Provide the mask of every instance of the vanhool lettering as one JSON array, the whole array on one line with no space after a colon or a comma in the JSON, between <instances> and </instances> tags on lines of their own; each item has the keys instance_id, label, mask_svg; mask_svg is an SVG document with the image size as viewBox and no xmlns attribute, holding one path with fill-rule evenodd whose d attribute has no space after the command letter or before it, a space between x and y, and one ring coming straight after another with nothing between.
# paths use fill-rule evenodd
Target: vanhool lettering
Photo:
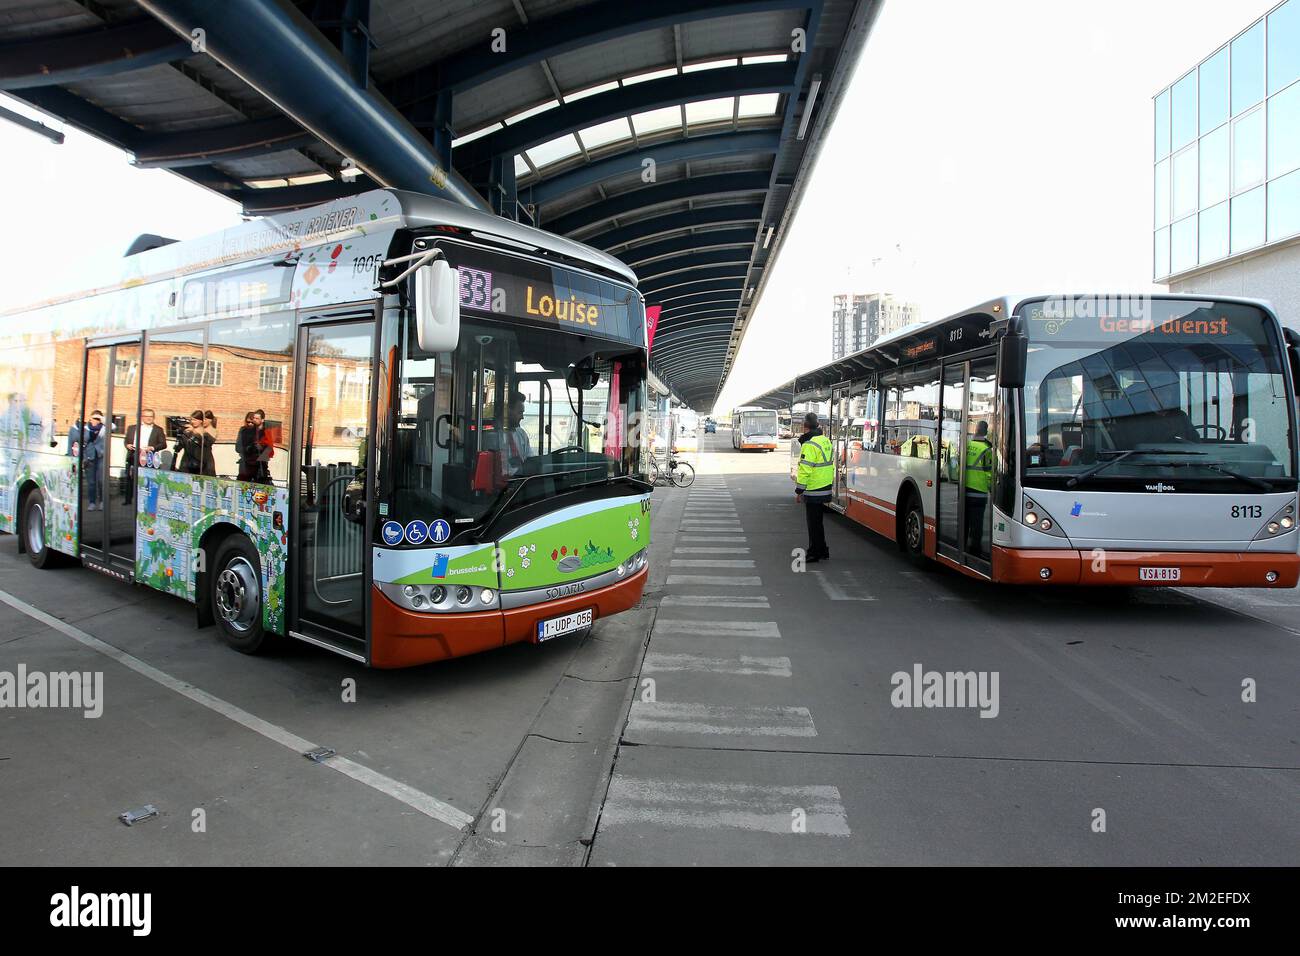
<instances>
[{"instance_id":1,"label":"vanhool lettering","mask_svg":"<svg viewBox=\"0 0 1300 956\"><path fill-rule=\"evenodd\" d=\"M536 300L534 286L528 285L526 292L526 310L528 314L558 319L558 321L585 324L592 327L598 327L599 312L598 306L584 302L571 295L567 299L559 299L543 293L537 295Z\"/></svg>"}]
</instances>

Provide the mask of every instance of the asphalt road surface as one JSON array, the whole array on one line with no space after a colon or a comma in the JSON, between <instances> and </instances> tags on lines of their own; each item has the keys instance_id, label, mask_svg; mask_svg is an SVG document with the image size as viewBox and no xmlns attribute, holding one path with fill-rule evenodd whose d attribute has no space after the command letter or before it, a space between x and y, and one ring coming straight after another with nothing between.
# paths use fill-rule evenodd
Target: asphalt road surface
<instances>
[{"instance_id":1,"label":"asphalt road surface","mask_svg":"<svg viewBox=\"0 0 1300 956\"><path fill-rule=\"evenodd\" d=\"M1127 597L1097 591L993 588L942 570L917 571L888 543L832 514L826 523L832 561L798 570L791 552L806 543L783 452L734 454L725 435L704 437L693 487L655 491L651 579L641 608L600 623L587 639L521 645L467 659L398 672L369 671L305 644L253 659L226 649L212 628L195 630L189 604L79 568L35 571L10 537L0 538L0 672L78 670L103 672L104 714L91 720L71 710L0 709L0 855L6 863L53 864L941 864L1294 864L1300 861L1300 594L1145 590ZM984 692L960 706L893 706L896 676L921 671L979 674ZM127 828L117 814L149 804L159 815ZM319 763L302 755L316 746L336 752ZM1256 701L1242 701L1244 680L1256 683Z\"/></svg>"}]
</instances>

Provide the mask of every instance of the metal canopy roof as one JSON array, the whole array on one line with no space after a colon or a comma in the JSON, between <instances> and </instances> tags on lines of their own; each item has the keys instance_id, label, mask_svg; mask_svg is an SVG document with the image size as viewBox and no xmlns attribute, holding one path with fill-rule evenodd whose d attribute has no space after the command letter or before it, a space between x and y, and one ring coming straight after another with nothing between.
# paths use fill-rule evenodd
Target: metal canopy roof
<instances>
[{"instance_id":1,"label":"metal canopy roof","mask_svg":"<svg viewBox=\"0 0 1300 956\"><path fill-rule=\"evenodd\" d=\"M654 371L696 409L710 409L729 371L841 94L883 0L662 0L634 6L618 0L243 0L0 0L0 90L132 153L137 166L165 168L238 202L249 216L307 205L381 185L440 194L568 236L611 253L635 268L648 303L664 306L651 357Z\"/></svg>"}]
</instances>

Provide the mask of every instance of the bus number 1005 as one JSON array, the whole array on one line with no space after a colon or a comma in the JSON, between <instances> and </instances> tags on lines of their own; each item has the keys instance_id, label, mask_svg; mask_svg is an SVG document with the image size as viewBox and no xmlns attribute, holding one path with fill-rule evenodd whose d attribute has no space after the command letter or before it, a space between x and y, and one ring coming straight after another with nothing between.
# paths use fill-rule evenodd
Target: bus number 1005
<instances>
[{"instance_id":1,"label":"bus number 1005","mask_svg":"<svg viewBox=\"0 0 1300 956\"><path fill-rule=\"evenodd\" d=\"M1230 513L1231 518L1247 518L1262 519L1262 505L1232 505Z\"/></svg>"}]
</instances>

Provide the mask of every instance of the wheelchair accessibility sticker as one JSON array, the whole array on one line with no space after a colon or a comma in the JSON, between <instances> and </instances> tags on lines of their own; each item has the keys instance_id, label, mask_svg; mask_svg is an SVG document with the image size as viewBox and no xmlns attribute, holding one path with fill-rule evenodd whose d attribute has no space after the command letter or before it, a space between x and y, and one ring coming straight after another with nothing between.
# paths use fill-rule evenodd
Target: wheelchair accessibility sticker
<instances>
[{"instance_id":1,"label":"wheelchair accessibility sticker","mask_svg":"<svg viewBox=\"0 0 1300 956\"><path fill-rule=\"evenodd\" d=\"M428 540L429 534L429 529L427 524L421 520L417 519L409 522L405 527L405 538L408 543L414 545L419 545L424 543Z\"/></svg>"}]
</instances>

